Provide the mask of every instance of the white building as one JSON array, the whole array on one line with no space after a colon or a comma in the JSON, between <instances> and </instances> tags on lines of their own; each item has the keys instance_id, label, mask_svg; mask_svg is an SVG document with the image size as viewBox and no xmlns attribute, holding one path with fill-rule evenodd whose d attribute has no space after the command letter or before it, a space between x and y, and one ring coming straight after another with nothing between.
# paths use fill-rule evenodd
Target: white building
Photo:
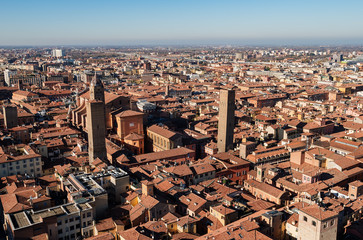
<instances>
[{"instance_id":1,"label":"white building","mask_svg":"<svg viewBox=\"0 0 363 240\"><path fill-rule=\"evenodd\" d=\"M12 213L6 216L6 220L7 222L9 239L26 239L30 236L33 236L45 232L48 234L48 238L52 240L66 240L86 238L94 235L93 229L94 229L93 211L92 206L88 203L68 203L66 204L37 211L32 210L28 211L21 211L16 213Z\"/></svg>"},{"instance_id":2,"label":"white building","mask_svg":"<svg viewBox=\"0 0 363 240\"><path fill-rule=\"evenodd\" d=\"M52 52L52 57L62 57L63 56L62 51L61 49L53 49Z\"/></svg>"},{"instance_id":3,"label":"white building","mask_svg":"<svg viewBox=\"0 0 363 240\"><path fill-rule=\"evenodd\" d=\"M14 77L17 73L17 71L13 71L8 69L5 69L4 74L4 79L7 86L10 86L11 84L11 80L10 80L13 75Z\"/></svg>"}]
</instances>

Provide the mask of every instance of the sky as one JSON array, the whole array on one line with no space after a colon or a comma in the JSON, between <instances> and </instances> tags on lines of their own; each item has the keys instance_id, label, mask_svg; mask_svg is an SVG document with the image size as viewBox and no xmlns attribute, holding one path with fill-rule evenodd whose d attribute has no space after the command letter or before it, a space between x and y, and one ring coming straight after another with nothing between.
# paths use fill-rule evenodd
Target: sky
<instances>
[{"instance_id":1,"label":"sky","mask_svg":"<svg viewBox=\"0 0 363 240\"><path fill-rule=\"evenodd\" d=\"M363 0L313 0L173 0L105 0L101 1L87 0L64 0L60 1L50 0L0 0L0 46L46 46L89 45L204 45L224 44L239 45L343 45L363 45Z\"/></svg>"}]
</instances>

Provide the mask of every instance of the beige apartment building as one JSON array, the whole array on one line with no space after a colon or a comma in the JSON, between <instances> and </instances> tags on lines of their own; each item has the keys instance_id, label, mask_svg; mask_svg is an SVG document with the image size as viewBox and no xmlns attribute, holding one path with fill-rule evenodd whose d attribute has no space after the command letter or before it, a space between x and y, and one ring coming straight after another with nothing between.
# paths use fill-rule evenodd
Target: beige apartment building
<instances>
[{"instance_id":1,"label":"beige apartment building","mask_svg":"<svg viewBox=\"0 0 363 240\"><path fill-rule=\"evenodd\" d=\"M93 236L94 221L93 218L93 210L90 204L86 203L82 203L78 204L74 203L68 203L66 204L38 211L23 211L12 214L7 218L8 222L8 231L10 239L29 239L30 236L35 236L43 233L47 233L50 240L68 240L81 238L81 236L85 238Z\"/></svg>"},{"instance_id":2,"label":"beige apartment building","mask_svg":"<svg viewBox=\"0 0 363 240\"><path fill-rule=\"evenodd\" d=\"M298 240L307 240L305 239L314 240L332 240L337 239L338 215L338 213L320 208L318 205L311 205L299 210L299 219L298 223L299 225L298 229L299 233L298 236Z\"/></svg>"},{"instance_id":3,"label":"beige apartment building","mask_svg":"<svg viewBox=\"0 0 363 240\"><path fill-rule=\"evenodd\" d=\"M172 149L182 145L182 135L157 125L153 125L147 129L147 134L149 143L152 145L152 151L154 152L158 152Z\"/></svg>"},{"instance_id":4,"label":"beige apartment building","mask_svg":"<svg viewBox=\"0 0 363 240\"><path fill-rule=\"evenodd\" d=\"M31 176L36 176L38 177L42 175L42 166L41 155L36 153L28 146L21 144L9 147L4 151L4 149L0 148L0 177L4 177L9 176L21 174L27 174Z\"/></svg>"}]
</instances>

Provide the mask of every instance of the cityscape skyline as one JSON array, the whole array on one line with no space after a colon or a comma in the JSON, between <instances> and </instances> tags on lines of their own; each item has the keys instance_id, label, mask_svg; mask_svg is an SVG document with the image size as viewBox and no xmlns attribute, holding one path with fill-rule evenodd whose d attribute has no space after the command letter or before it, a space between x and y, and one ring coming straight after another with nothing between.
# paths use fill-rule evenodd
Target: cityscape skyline
<instances>
[{"instance_id":1,"label":"cityscape skyline","mask_svg":"<svg viewBox=\"0 0 363 240\"><path fill-rule=\"evenodd\" d=\"M32 1L1 1L0 48L0 240L242 240L246 239L273 240L363 240L363 59L363 0L336 1L237 0L131 1L120 0Z\"/></svg>"},{"instance_id":2,"label":"cityscape skyline","mask_svg":"<svg viewBox=\"0 0 363 240\"><path fill-rule=\"evenodd\" d=\"M81 1L73 2L65 1L62 5L41 1L36 4L18 0L16 7L14 2L6 1L1 4L7 11L3 11L3 18L8 20L0 23L3 35L0 39L0 46L56 46L83 45L87 46L112 45L117 46L132 45L258 45L363 45L363 31L357 31L361 26L363 17L358 11L363 8L363 3L359 1L340 2L336 1L321 1L317 2L309 1L300 2L276 1L241 2L237 1L198 1L197 3L190 1L177 2L151 1L126 2L112 1L102 5L95 1Z\"/></svg>"}]
</instances>

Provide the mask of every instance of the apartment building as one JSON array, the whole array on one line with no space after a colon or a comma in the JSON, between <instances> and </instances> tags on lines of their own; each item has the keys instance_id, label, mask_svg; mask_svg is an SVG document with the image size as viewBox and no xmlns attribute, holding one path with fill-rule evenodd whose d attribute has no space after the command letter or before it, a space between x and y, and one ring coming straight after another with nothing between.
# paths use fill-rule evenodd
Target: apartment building
<instances>
[{"instance_id":1,"label":"apartment building","mask_svg":"<svg viewBox=\"0 0 363 240\"><path fill-rule=\"evenodd\" d=\"M216 217L223 226L227 226L226 225L235 221L238 220L238 212L234 209L228 208L223 205L219 204L220 205L212 206L210 208L210 212L212 216Z\"/></svg>"},{"instance_id":2,"label":"apartment building","mask_svg":"<svg viewBox=\"0 0 363 240\"><path fill-rule=\"evenodd\" d=\"M153 125L147 129L147 134L149 143L152 145L152 151L154 152L158 152L172 149L182 145L182 135L157 125Z\"/></svg>"},{"instance_id":3,"label":"apartment building","mask_svg":"<svg viewBox=\"0 0 363 240\"><path fill-rule=\"evenodd\" d=\"M20 174L25 174L33 176L38 176L38 177L42 175L42 166L41 155L36 153L27 145L20 144L18 145L8 147L0 148L0 177L3 177Z\"/></svg>"},{"instance_id":4,"label":"apartment building","mask_svg":"<svg viewBox=\"0 0 363 240\"><path fill-rule=\"evenodd\" d=\"M9 215L7 224L8 236L9 239L29 239L29 236L36 236L42 234L46 234L49 240L67 240L78 239L81 237L88 237L93 236L93 230L94 226L92 206L88 203L69 203L66 204L38 211L31 210L29 211L23 211L12 214Z\"/></svg>"},{"instance_id":5,"label":"apartment building","mask_svg":"<svg viewBox=\"0 0 363 240\"><path fill-rule=\"evenodd\" d=\"M85 199L89 202L92 207L94 211L94 216L98 218L104 215L108 208L108 204L109 200L117 203L121 203L121 194L129 190L129 175L121 169L110 166L103 170L105 171L97 172L92 174L82 173L78 175L70 174L63 184L64 185L64 189L68 194L67 198L69 202L78 201Z\"/></svg>"},{"instance_id":6,"label":"apartment building","mask_svg":"<svg viewBox=\"0 0 363 240\"><path fill-rule=\"evenodd\" d=\"M333 211L327 210L321 208L317 205L311 205L299 210L298 232L299 232L298 236L298 240L310 239L313 240L331 240L337 238L338 218L338 213Z\"/></svg>"}]
</instances>

